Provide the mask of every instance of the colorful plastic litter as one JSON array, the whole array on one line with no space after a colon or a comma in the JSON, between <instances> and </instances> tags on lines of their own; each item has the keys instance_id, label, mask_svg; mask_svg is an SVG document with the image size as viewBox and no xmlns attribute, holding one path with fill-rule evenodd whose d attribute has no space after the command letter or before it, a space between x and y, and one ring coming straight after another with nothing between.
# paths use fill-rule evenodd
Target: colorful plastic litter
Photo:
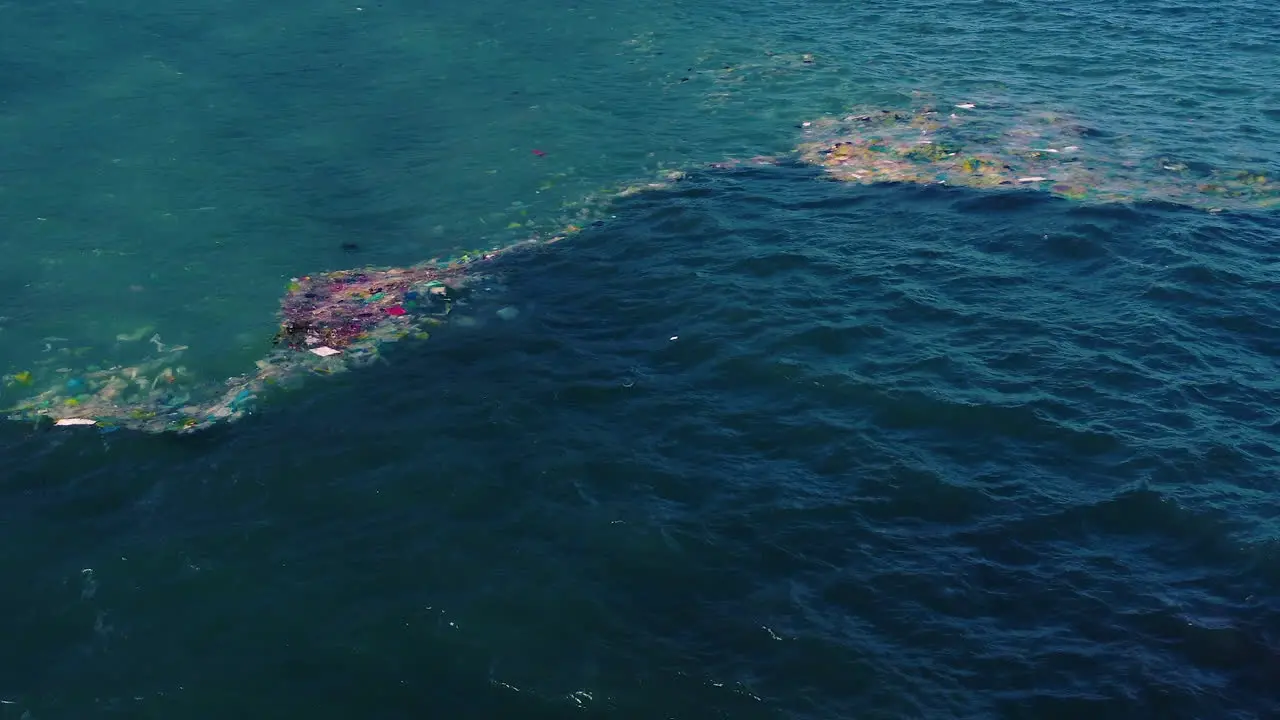
<instances>
[{"instance_id":1,"label":"colorful plastic litter","mask_svg":"<svg viewBox=\"0 0 1280 720\"><path fill-rule=\"evenodd\" d=\"M1226 209L1263 210L1280 206L1280 183L1258 170L1210 168L1157 155L1142 160L1128 153L1118 154L1100 141L1094 142L1088 127L1061 114L1038 112L1014 118L987 112L972 103L960 103L955 108L971 111L960 114L924 107L914 110L865 108L843 116L820 118L803 123L804 140L795 151L800 161L820 167L833 179L864 184L900 183L961 186L985 189L1040 189L1069 200L1105 203L1161 201L1217 211Z\"/></svg>"},{"instance_id":2,"label":"colorful plastic litter","mask_svg":"<svg viewBox=\"0 0 1280 720\"><path fill-rule=\"evenodd\" d=\"M665 188L686 177L677 170L650 181L626 185L583 201L572 221L557 232L487 251L471 251L450 262L430 261L404 268L361 268L296 277L287 282L274 349L256 363L255 371L214 384L199 381L179 362L186 346L166 344L148 327L116 338L122 342L141 342L149 333L154 355L135 365L90 368L54 367L37 378L46 389L8 410L9 418L71 426L96 425L105 431L126 428L152 432L192 432L249 415L268 391L301 376L339 372L376 361L387 342L428 338L430 329L449 320L455 304L484 272L484 263L524 248L556 243L608 217L613 200ZM1271 174L1254 169L1219 170L1160 156L1143 161L1108 154L1103 147L1092 145L1083 126L1056 114L1030 114L1019 120L985 116L986 105L964 102L953 107L966 112L869 108L837 117L819 118L801 123L802 142L786 157L762 156L711 163L711 169L799 162L817 167L830 179L863 184L906 183L1045 193L1079 202L1114 203L1160 200L1221 212L1225 209L1262 210L1280 207L1280 187ZM5 388L21 390L36 383L37 375L25 370L5 376ZM501 319L516 319L519 310L509 306L496 312ZM781 64L804 65L808 60L794 58Z\"/></svg>"}]
</instances>

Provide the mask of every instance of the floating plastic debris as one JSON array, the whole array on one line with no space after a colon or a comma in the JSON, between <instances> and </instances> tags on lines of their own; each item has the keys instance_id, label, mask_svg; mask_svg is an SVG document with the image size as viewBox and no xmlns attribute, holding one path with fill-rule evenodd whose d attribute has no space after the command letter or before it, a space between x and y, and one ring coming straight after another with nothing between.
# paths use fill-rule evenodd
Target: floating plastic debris
<instances>
[{"instance_id":1,"label":"floating plastic debris","mask_svg":"<svg viewBox=\"0 0 1280 720\"><path fill-rule=\"evenodd\" d=\"M805 140L795 149L799 160L822 168L834 179L865 184L884 183L941 184L986 189L999 189L1037 183L1049 184L1041 190L1075 201L1118 203L1157 200L1207 209L1263 210L1280 206L1280 184L1261 171L1210 169L1191 172L1191 164L1160 156L1140 161L1127 156L1108 156L1100 144L1085 154L1078 139L1090 136L1091 129L1058 113L1029 113L1020 118L947 115L926 107L914 110L867 108L839 117L816 118L802 124Z\"/></svg>"},{"instance_id":2,"label":"floating plastic debris","mask_svg":"<svg viewBox=\"0 0 1280 720\"><path fill-rule=\"evenodd\" d=\"M589 225L605 222L616 199L667 188L686 177L683 171L669 171L654 180L625 185L583 200L570 223L554 234L535 236L501 248L468 251L449 261L434 260L403 268L359 268L290 278L281 303L274 349L256 362L254 371L216 383L200 382L179 361L187 346L166 344L151 326L115 336L118 342L138 343L148 336L155 355L130 366L74 368L65 364L79 352L53 343L68 342L66 338L47 338L42 366L4 376L6 388L48 387L6 411L12 419L52 423L56 426L97 426L104 431L126 428L152 432L192 432L247 416L269 390L309 375L334 373L376 362L387 342L428 338L431 329L444 323L475 324L475 316L453 312L484 273L484 263L526 248L558 243ZM820 168L831 179L862 184L901 183L962 186L983 190L1018 188L1082 202L1117 203L1157 200L1204 208L1213 214L1233 209L1264 210L1280 207L1280 185L1273 174L1247 169L1210 169L1162 156L1143 161L1104 155L1099 145L1082 152L1078 138L1090 137L1085 127L1056 113L1029 114L1021 119L987 118L986 111L961 117L924 108L913 110L871 108L803 122L800 127L803 140L790 155L730 159L708 165L712 170L800 162ZM809 64L811 56L776 61L784 68ZM510 305L495 312L502 319L514 319L519 311ZM973 102L955 106L972 110Z\"/></svg>"},{"instance_id":3,"label":"floating plastic debris","mask_svg":"<svg viewBox=\"0 0 1280 720\"><path fill-rule=\"evenodd\" d=\"M132 333L121 333L116 336L116 341L127 342L137 342L142 340L149 333L153 332L153 326L145 326Z\"/></svg>"},{"instance_id":4,"label":"floating plastic debris","mask_svg":"<svg viewBox=\"0 0 1280 720\"><path fill-rule=\"evenodd\" d=\"M253 412L263 394L275 387L290 386L305 375L327 375L377 362L386 343L409 339L428 339L429 329L453 319L453 310L471 283L482 276L479 265L524 248L554 244L581 229L570 223L560 232L549 236L539 235L502 248L469 251L447 261L434 260L404 268L362 268L291 278L280 306L280 328L274 339L275 348L256 363L256 371L215 384L197 380L177 361L187 346L165 344L156 333L150 339L156 355L131 366L99 367L73 373L70 367L55 368L56 377L40 376L39 381L54 380L47 389L3 411L12 419L45 422L64 427L91 416L104 432L124 428L153 432L194 432L213 425L235 421ZM37 378L29 370L5 377L9 386L34 384ZM70 353L67 349L49 346L51 364ZM141 333L133 333L130 340L141 340Z\"/></svg>"}]
</instances>

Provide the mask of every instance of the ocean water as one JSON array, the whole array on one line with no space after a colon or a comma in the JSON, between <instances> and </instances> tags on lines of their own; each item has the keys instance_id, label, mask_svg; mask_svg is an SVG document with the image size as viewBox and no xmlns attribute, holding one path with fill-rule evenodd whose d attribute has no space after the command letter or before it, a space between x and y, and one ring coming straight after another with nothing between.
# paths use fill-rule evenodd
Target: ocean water
<instances>
[{"instance_id":1,"label":"ocean water","mask_svg":"<svg viewBox=\"0 0 1280 720\"><path fill-rule=\"evenodd\" d=\"M246 370L270 348L279 299L291 276L368 265L400 265L556 230L606 190L678 169L688 176L667 188L616 199L603 220L561 243L496 259L458 322L386 352L385 362L278 393L245 420L187 436L0 424L0 718L444 717L457 718L1267 718L1280 716L1280 398L1276 208L1208 212L1170 202L1076 203L1038 191L837 183L788 156L807 121L865 106L961 105L1066 116L1086 127L1091 150L1157 178L1162 163L1280 173L1280 9L1250 0L1220 3L839 2L473 3L83 3L0 4L0 362L5 406L29 390L16 374L60 378L92 365L132 363L157 342L191 346L182 361L208 383ZM721 159L779 155L776 165L716 167Z\"/></svg>"}]
</instances>

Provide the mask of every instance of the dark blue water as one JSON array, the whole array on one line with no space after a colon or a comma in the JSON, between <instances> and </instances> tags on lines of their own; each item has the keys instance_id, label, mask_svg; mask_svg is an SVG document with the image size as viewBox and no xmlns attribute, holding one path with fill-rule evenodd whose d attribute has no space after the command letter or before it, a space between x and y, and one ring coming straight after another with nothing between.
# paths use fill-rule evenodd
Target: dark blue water
<instances>
[{"instance_id":1,"label":"dark blue water","mask_svg":"<svg viewBox=\"0 0 1280 720\"><path fill-rule=\"evenodd\" d=\"M1271 718L1280 716L1280 384L1275 211L1209 213L1168 204L1085 205L1038 194L826 182L811 168L696 169L708 160L782 150L796 141L795 122L860 103L906 104L913 94L1065 108L1089 122L1111 151L1277 171L1276 10L1253 3L1041 6L1022 2L843 4L789 0L742 7L710 1L645 6L332 5L2 5L0 107L0 353L7 373L43 361L45 342L96 347L58 362L97 357L116 335L150 322L171 342L192 342L195 367L236 372L270 342L275 298L290 273L405 261L550 225L562 200L666 166L696 168L673 188L618 200L608 220L561 244L503 257L451 325L388 353L387 362L280 393L248 420L191 436L39 431L20 423L0 424L0 719L297 717L332 718ZM812 67L771 59L764 51L819 57ZM351 258L337 244L352 237L363 247Z\"/></svg>"},{"instance_id":2,"label":"dark blue water","mask_svg":"<svg viewBox=\"0 0 1280 720\"><path fill-rule=\"evenodd\" d=\"M252 421L196 437L5 434L5 456L25 459L6 472L5 566L24 569L4 593L6 695L37 716L274 716L627 717L1269 717L1279 709L1274 682L1280 667L1280 569L1275 558L1275 329L1265 318L1275 287L1258 276L1280 223L1266 217L1217 217L1173 207L1090 208L1029 194L994 198L970 191L822 184L803 168L695 175L671 191L625 200L614 223L587 231L570 253L550 250L511 259L491 292L523 309L516 321L458 329L396 354L388 365L297 393Z\"/></svg>"}]
</instances>

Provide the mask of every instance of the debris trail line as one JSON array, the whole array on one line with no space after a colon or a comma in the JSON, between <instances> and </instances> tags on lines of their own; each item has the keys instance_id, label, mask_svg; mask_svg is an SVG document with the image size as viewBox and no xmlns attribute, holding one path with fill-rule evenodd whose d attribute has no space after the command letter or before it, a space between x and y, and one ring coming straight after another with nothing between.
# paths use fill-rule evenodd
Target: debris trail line
<instances>
[{"instance_id":1,"label":"debris trail line","mask_svg":"<svg viewBox=\"0 0 1280 720\"><path fill-rule=\"evenodd\" d=\"M38 376L29 369L4 376L6 388L21 391L38 383L49 387L6 411L11 419L63 426L187 433L239 419L257 409L263 392L304 376L333 374L378 360L385 344L405 339L427 339L431 328L446 323L453 309L493 260L524 249L556 243L579 231L582 223L602 221L614 200L669 187L686 177L683 172L668 172L656 180L617 188L587 198L576 209L575 222L557 232L488 251L472 251L450 261L433 260L403 268L360 268L292 278L280 306L280 325L272 351L256 362L256 371L214 384L197 382L178 361L186 347L165 345L158 334L150 336L157 353L137 365L87 369L79 374L64 366ZM961 102L942 110L927 106L912 110L868 108L802 123L802 141L788 157L761 156L711 163L711 171L742 166L800 162L821 169L829 179L862 184L893 183L968 187L984 191L1037 191L1085 203L1169 202L1214 212L1270 210L1280 206L1280 183L1255 170L1207 168L1160 156L1141 162L1117 158L1091 146L1088 126L1061 113L1032 112L1013 122L988 116L975 103ZM141 340L147 329L125 339Z\"/></svg>"}]
</instances>

